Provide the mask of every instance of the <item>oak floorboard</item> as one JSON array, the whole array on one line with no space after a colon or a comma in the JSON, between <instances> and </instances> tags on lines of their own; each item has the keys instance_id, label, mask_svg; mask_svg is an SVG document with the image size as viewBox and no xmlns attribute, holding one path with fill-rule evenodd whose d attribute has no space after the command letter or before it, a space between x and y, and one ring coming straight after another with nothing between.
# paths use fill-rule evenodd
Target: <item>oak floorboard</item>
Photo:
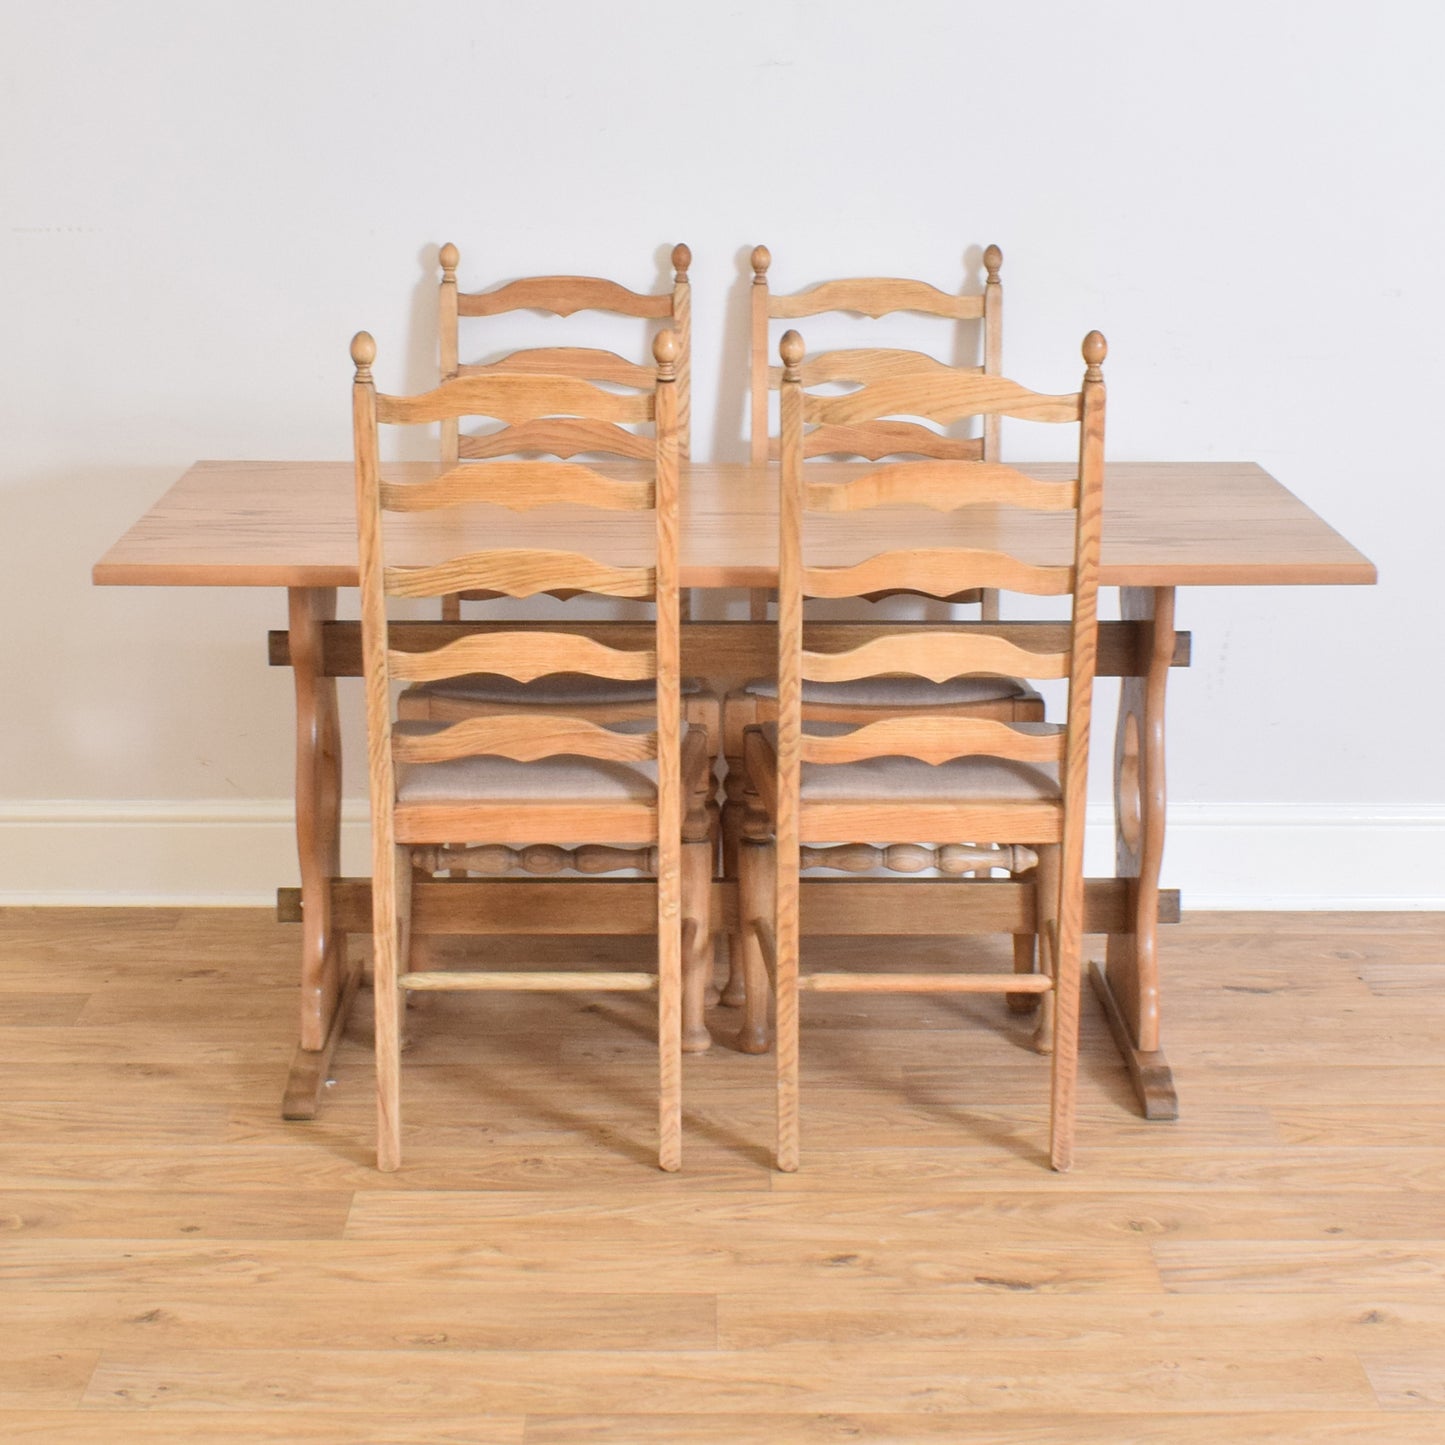
<instances>
[{"instance_id":1,"label":"oak floorboard","mask_svg":"<svg viewBox=\"0 0 1445 1445\"><path fill-rule=\"evenodd\" d=\"M208 1012L191 1017L186 1033L151 1031L143 1025L12 1027L0 1020L0 1057L11 1063L59 1069L72 1064L87 1064L102 1056L113 1063L168 1064L184 1061L196 1064L237 1065L281 1061L282 1069L296 1048L294 1039L286 1040L285 1024L294 1024L294 997L286 1020L277 1019L274 1031L263 1032L239 1026Z\"/></svg>"},{"instance_id":2,"label":"oak floorboard","mask_svg":"<svg viewBox=\"0 0 1445 1445\"><path fill-rule=\"evenodd\" d=\"M547 1195L501 1191L358 1191L343 1232L348 1240L464 1240L524 1229L540 1240L566 1239L582 1230L620 1239L665 1229L678 1238L761 1234L802 1247L877 1226L882 1215L913 1239L934 1241L942 1248L957 1240L991 1248L1048 1243L1063 1236L1085 1245L1190 1240L1411 1240L1445 1236L1445 1192L1334 1191L1269 1198L1253 1191L1151 1191L1146 1197L1072 1189L1065 1193L913 1193L886 1203L871 1193L711 1192L660 1199L613 1185L578 1196L557 1191Z\"/></svg>"},{"instance_id":3,"label":"oak floorboard","mask_svg":"<svg viewBox=\"0 0 1445 1445\"><path fill-rule=\"evenodd\" d=\"M1333 1142L1360 1148L1417 1146L1429 1148L1445 1138L1445 1077L1441 1077L1441 1095L1426 1102L1414 1101L1394 1115L1382 1114L1377 1105L1336 1103L1309 1105L1292 1104L1276 1107L1272 1112L1280 1137L1292 1144L1306 1145Z\"/></svg>"},{"instance_id":4,"label":"oak floorboard","mask_svg":"<svg viewBox=\"0 0 1445 1445\"><path fill-rule=\"evenodd\" d=\"M1116 1345L1185 1352L1198 1348L1201 1341L1227 1339L1243 1353L1274 1350L1284 1338L1298 1349L1328 1353L1355 1351L1380 1357L1385 1350L1417 1351L1445 1347L1445 1297L1428 1288L1384 1294L1276 1294L1264 1296L1230 1292L1116 1297L1104 1312L1092 1298L999 1291L983 1297L932 1291L882 1298L841 1287L819 1287L805 1295L729 1292L719 1299L718 1336L721 1348L755 1349L800 1343L931 1347L945 1345L1044 1351L1051 1357Z\"/></svg>"},{"instance_id":5,"label":"oak floorboard","mask_svg":"<svg viewBox=\"0 0 1445 1445\"><path fill-rule=\"evenodd\" d=\"M147 1108L160 1104L212 1104L224 1097L254 1097L274 1090L275 1066L251 1061L219 1062L213 1058L202 1061L183 1060L71 1062L62 1069L39 1070L31 1063L0 1062L0 1098L9 1101L43 1100L54 1103L77 1104L120 1095Z\"/></svg>"},{"instance_id":6,"label":"oak floorboard","mask_svg":"<svg viewBox=\"0 0 1445 1445\"><path fill-rule=\"evenodd\" d=\"M499 1288L482 1281L462 1286L431 1282L423 1289L408 1283L351 1285L345 1279L307 1293L280 1277L225 1291L169 1292L153 1283L89 1291L8 1288L0 1297L0 1335L11 1329L35 1345L60 1341L110 1350L202 1349L207 1350L301 1349L450 1351L512 1349L564 1351L578 1349L638 1350L711 1349L717 1345L716 1298L713 1294L547 1289L520 1282Z\"/></svg>"},{"instance_id":7,"label":"oak floorboard","mask_svg":"<svg viewBox=\"0 0 1445 1445\"><path fill-rule=\"evenodd\" d=\"M1179 925L1172 926L1170 937L1179 946L1187 947L1196 936L1231 935L1250 940L1265 940L1279 936L1298 938L1322 934L1331 937L1360 933L1381 934L1391 932L1404 936L1423 934L1439 940L1445 937L1445 913L1420 910L1389 912L1350 910L1315 910L1304 912L1261 912L1249 910L1220 910L1214 911L1185 912Z\"/></svg>"},{"instance_id":8,"label":"oak floorboard","mask_svg":"<svg viewBox=\"0 0 1445 1445\"><path fill-rule=\"evenodd\" d=\"M1345 1068L1336 1063L1229 1065L1208 1066L1187 1061L1172 1070L1183 1091L1206 1100L1232 1098L1257 1100L1278 1118L1291 1109L1345 1106L1380 1109L1382 1100L1412 1106L1438 1103L1445 1095L1445 1053L1438 1062L1400 1065L1369 1059L1357 1059Z\"/></svg>"},{"instance_id":9,"label":"oak floorboard","mask_svg":"<svg viewBox=\"0 0 1445 1445\"><path fill-rule=\"evenodd\" d=\"M715 1009L716 1047L685 1061L683 1171L654 1168L656 1049L648 999L612 996L439 998L409 1013L402 1170L375 1171L369 996L362 994L314 1122L279 1118L280 1085L295 1042L297 930L255 910L23 910L0 911L0 1439L85 1444L545 1445L883 1441L1116 1442L1437 1442L1445 1438L1445 924L1441 915L1193 915L1161 934L1166 1040L1184 1111L1171 1125L1142 1121L1096 1000L1084 999L1077 1167L1062 1177L1045 1166L1048 1062L1029 1048L1029 1024L992 999L815 997L804 1002L803 1168L772 1171L773 1061L731 1051L734 1011ZM1009 966L1006 942L837 939L809 946L812 965ZM451 961L629 964L648 953L633 940L492 940L440 948Z\"/></svg>"},{"instance_id":10,"label":"oak floorboard","mask_svg":"<svg viewBox=\"0 0 1445 1445\"><path fill-rule=\"evenodd\" d=\"M370 1415L318 1415L314 1412L156 1411L132 1412L110 1409L103 1411L0 1411L0 1437L10 1445L525 1445L525 1417L466 1414L419 1415L413 1411Z\"/></svg>"},{"instance_id":11,"label":"oak floorboard","mask_svg":"<svg viewBox=\"0 0 1445 1445\"><path fill-rule=\"evenodd\" d=\"M28 992L18 992L7 997L3 1021L7 1028L33 1028L67 1026L77 1023L90 1000L90 995L82 993Z\"/></svg>"},{"instance_id":12,"label":"oak floorboard","mask_svg":"<svg viewBox=\"0 0 1445 1445\"><path fill-rule=\"evenodd\" d=\"M1437 1343L1430 1350L1410 1349L1387 1356L1363 1355L1362 1362L1382 1407L1388 1410L1445 1412L1445 1349ZM1434 1423L1445 1438L1445 1421L1437 1414Z\"/></svg>"},{"instance_id":13,"label":"oak floorboard","mask_svg":"<svg viewBox=\"0 0 1445 1445\"><path fill-rule=\"evenodd\" d=\"M156 1147L142 1154L121 1144L68 1146L63 1152L43 1143L0 1146L0 1189L124 1189L141 1186L161 1190L283 1189L300 1185L321 1190L395 1189L397 1177L377 1173L369 1140L352 1130L325 1132L324 1124L309 1143L254 1143ZM410 1147L404 1177L408 1187L417 1190L529 1190L539 1197L555 1192L584 1193L609 1184L636 1184L638 1165L627 1153L594 1141L586 1146L506 1142L484 1150ZM696 1148L687 1169L652 1185L657 1196L706 1194L714 1190L768 1192L770 1183L764 1162L717 1151L705 1159Z\"/></svg>"},{"instance_id":14,"label":"oak floorboard","mask_svg":"<svg viewBox=\"0 0 1445 1445\"><path fill-rule=\"evenodd\" d=\"M1290 1148L1250 1145L1207 1152L1167 1145L1124 1147L1099 1143L1081 1130L1081 1149L1087 1150L1073 1179L1082 1180L1087 1169L1088 1188L1136 1194L1154 1188L1283 1191L1359 1190L1378 1186L1382 1179L1399 1190L1430 1192L1445 1190L1445 1147L1361 1148L1338 1144ZM975 1146L971 1148L842 1148L808 1150L809 1169L771 1178L772 1190L815 1192L912 1188L974 1190L1046 1191L1059 1189L1058 1182L1038 1173L1035 1160ZM1160 1136L1167 1137L1170 1125L1163 1125Z\"/></svg>"},{"instance_id":15,"label":"oak floorboard","mask_svg":"<svg viewBox=\"0 0 1445 1445\"><path fill-rule=\"evenodd\" d=\"M344 1224L351 1205L351 1193L291 1189L163 1192L122 1189L97 1191L63 1190L7 1190L0 1197L0 1227L8 1243L23 1235L43 1239L82 1238L136 1239L195 1238L245 1239L249 1238L334 1239Z\"/></svg>"},{"instance_id":16,"label":"oak floorboard","mask_svg":"<svg viewBox=\"0 0 1445 1445\"><path fill-rule=\"evenodd\" d=\"M1426 1289L1445 1293L1445 1240L1435 1238L1412 1241L1305 1240L1161 1241L1152 1245L1166 1291L1246 1290L1256 1294L1354 1291L1388 1292L1394 1289Z\"/></svg>"},{"instance_id":17,"label":"oak floorboard","mask_svg":"<svg viewBox=\"0 0 1445 1445\"><path fill-rule=\"evenodd\" d=\"M804 1245L764 1236L721 1239L700 1230L691 1235L660 1231L649 1241L582 1228L567 1236L544 1237L529 1229L513 1227L455 1242L389 1240L211 1241L125 1240L123 1250L108 1240L0 1241L0 1283L9 1288L80 1290L148 1289L182 1293L265 1284L283 1278L302 1293L344 1286L522 1284L561 1290L583 1277L597 1290L633 1290L643 1281L649 1290L716 1293L744 1273L762 1287L809 1288L816 1282L847 1280L856 1287L883 1292L934 1287L984 1292L1002 1289L1074 1293L1160 1293L1159 1277L1146 1240L1073 1245L1065 1255L1055 1247L940 1245L930 1238L880 1237L876 1228L848 1233L824 1232Z\"/></svg>"},{"instance_id":18,"label":"oak floorboard","mask_svg":"<svg viewBox=\"0 0 1445 1445\"><path fill-rule=\"evenodd\" d=\"M34 1408L72 1408L78 1405L96 1369L100 1352L94 1349L63 1347L49 1350L34 1347L31 1342L20 1338L9 1340L0 1352L0 1410Z\"/></svg>"},{"instance_id":19,"label":"oak floorboard","mask_svg":"<svg viewBox=\"0 0 1445 1445\"><path fill-rule=\"evenodd\" d=\"M1264 1412L1170 1413L1166 1422L1129 1413L994 1411L984 1409L958 1415L933 1413L790 1415L732 1412L722 1415L528 1416L525 1445L770 1445L911 1445L931 1441L961 1442L966 1445L1162 1445L1362 1445L1440 1445L1439 1418L1393 1418L1378 1412Z\"/></svg>"},{"instance_id":20,"label":"oak floorboard","mask_svg":"<svg viewBox=\"0 0 1445 1445\"><path fill-rule=\"evenodd\" d=\"M1227 1350L1176 1353L1109 1347L1044 1361L1028 1353L968 1349L904 1350L836 1346L824 1354L810 1347L757 1351L569 1352L171 1351L163 1355L110 1353L100 1362L85 1394L86 1406L125 1409L231 1408L350 1412L407 1407L455 1411L577 1413L594 1407L601 1391L630 1401L632 1412L647 1414L674 1409L681 1394L695 1411L868 1412L907 1401L941 1412L988 1408L1109 1410L1121 1408L1159 1413L1204 1410L1227 1394L1233 1409L1361 1409L1374 1405L1375 1395L1355 1355L1278 1352L1248 1355Z\"/></svg>"},{"instance_id":21,"label":"oak floorboard","mask_svg":"<svg viewBox=\"0 0 1445 1445\"><path fill-rule=\"evenodd\" d=\"M58 1145L108 1142L123 1136L135 1147L157 1144L180 1144L220 1139L226 1128L226 1110L218 1103L194 1103L182 1107L166 1102L145 1110L129 1102L66 1102L35 1100L0 1101L0 1140L20 1142L32 1139L52 1140Z\"/></svg>"}]
</instances>

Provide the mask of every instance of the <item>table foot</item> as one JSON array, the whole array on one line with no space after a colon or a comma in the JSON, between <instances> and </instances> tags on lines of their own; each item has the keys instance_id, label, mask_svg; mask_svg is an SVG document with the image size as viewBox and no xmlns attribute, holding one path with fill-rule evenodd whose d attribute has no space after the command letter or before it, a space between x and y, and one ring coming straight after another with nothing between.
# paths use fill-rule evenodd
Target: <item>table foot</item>
<instances>
[{"instance_id":1,"label":"table foot","mask_svg":"<svg viewBox=\"0 0 1445 1445\"><path fill-rule=\"evenodd\" d=\"M1111 990L1103 964L1093 960L1088 967L1088 976L1102 1005L1114 1040L1125 1061L1144 1117L1149 1120L1170 1121L1179 1118L1178 1100L1171 1071L1162 1050L1142 1051L1135 1044L1123 1013Z\"/></svg>"},{"instance_id":2,"label":"table foot","mask_svg":"<svg viewBox=\"0 0 1445 1445\"><path fill-rule=\"evenodd\" d=\"M330 1065L336 1047L345 1029L350 1009L361 981L362 969L357 963L345 975L328 1031L320 1049L310 1050L298 1046L289 1069L282 1105L282 1117L286 1120L312 1120L317 1115L320 1098L330 1074Z\"/></svg>"}]
</instances>

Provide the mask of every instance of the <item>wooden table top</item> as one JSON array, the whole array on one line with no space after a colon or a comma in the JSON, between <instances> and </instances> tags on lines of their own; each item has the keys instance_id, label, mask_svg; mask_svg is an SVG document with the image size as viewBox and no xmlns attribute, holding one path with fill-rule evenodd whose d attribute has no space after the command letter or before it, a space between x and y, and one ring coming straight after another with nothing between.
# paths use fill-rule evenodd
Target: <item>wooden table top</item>
<instances>
[{"instance_id":1,"label":"wooden table top","mask_svg":"<svg viewBox=\"0 0 1445 1445\"><path fill-rule=\"evenodd\" d=\"M204 462L196 463L94 566L93 581L101 585L332 587L357 585L353 470L350 462ZM1298 499L1253 463L1124 463L1107 466L1101 583L1113 586L1368 584L1376 582L1375 566ZM777 468L725 463L684 464L681 581L686 587L768 587L776 585ZM1000 509L975 509L947 515L915 509L889 509L810 520L809 546L816 563L857 561L887 547L969 545L1002 548L1044 564L1068 560L1068 519ZM545 509L519 515L481 506L443 525L427 514L406 514L389 521L393 562L418 563L497 542L502 531L507 545L576 550L622 564L650 559L650 531L636 515ZM384 469L397 478L435 473L431 463L398 463ZM1024 465L1027 471L1048 479L1075 475L1071 464ZM818 474L859 472L855 464L809 464Z\"/></svg>"}]
</instances>

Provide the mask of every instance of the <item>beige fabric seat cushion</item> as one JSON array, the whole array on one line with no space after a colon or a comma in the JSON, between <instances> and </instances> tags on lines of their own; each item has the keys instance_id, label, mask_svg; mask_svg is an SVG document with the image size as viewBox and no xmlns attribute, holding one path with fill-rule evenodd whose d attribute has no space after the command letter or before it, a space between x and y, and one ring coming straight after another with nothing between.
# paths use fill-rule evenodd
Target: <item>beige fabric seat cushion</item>
<instances>
[{"instance_id":1,"label":"beige fabric seat cushion","mask_svg":"<svg viewBox=\"0 0 1445 1445\"><path fill-rule=\"evenodd\" d=\"M920 677L870 677L842 683L803 682L803 704L897 708L957 706L1029 697L1035 694L1027 682L1014 678L998 676L970 676L939 683ZM747 684L744 691L755 696L773 698L777 696L776 680L759 679Z\"/></svg>"},{"instance_id":2,"label":"beige fabric seat cushion","mask_svg":"<svg viewBox=\"0 0 1445 1445\"><path fill-rule=\"evenodd\" d=\"M525 706L652 705L656 697L655 681L622 681L571 673L559 673L524 683L501 675L475 674L420 684L408 690L408 696L438 698L450 701ZM703 689L700 679L690 678L682 680L681 689L683 696L695 695Z\"/></svg>"},{"instance_id":3,"label":"beige fabric seat cushion","mask_svg":"<svg viewBox=\"0 0 1445 1445\"><path fill-rule=\"evenodd\" d=\"M800 795L809 802L861 799L974 803L989 801L1053 801L1061 798L1057 767L984 757L969 757L935 765L914 758L888 757L843 764L803 764Z\"/></svg>"},{"instance_id":4,"label":"beige fabric seat cushion","mask_svg":"<svg viewBox=\"0 0 1445 1445\"><path fill-rule=\"evenodd\" d=\"M657 791L657 761L629 763L564 755L531 762L481 755L439 762L397 765L397 798L400 803L474 802L546 803L574 800L590 803L654 802ZM402 721L393 725L395 733L415 736L438 732L448 724L423 721ZM614 732L648 732L655 726L651 718L611 725Z\"/></svg>"}]
</instances>

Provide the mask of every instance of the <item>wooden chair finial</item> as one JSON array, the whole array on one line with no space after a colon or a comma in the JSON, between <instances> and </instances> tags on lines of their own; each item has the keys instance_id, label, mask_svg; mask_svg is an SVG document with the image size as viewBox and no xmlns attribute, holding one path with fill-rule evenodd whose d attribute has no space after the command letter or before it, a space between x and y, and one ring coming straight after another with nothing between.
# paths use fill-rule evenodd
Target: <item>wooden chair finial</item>
<instances>
[{"instance_id":1,"label":"wooden chair finial","mask_svg":"<svg viewBox=\"0 0 1445 1445\"><path fill-rule=\"evenodd\" d=\"M1099 381L1103 379L1102 366L1107 354L1107 341L1099 330L1092 330L1085 338L1082 345L1082 354L1087 364L1086 381Z\"/></svg>"},{"instance_id":2,"label":"wooden chair finial","mask_svg":"<svg viewBox=\"0 0 1445 1445\"><path fill-rule=\"evenodd\" d=\"M761 285L766 284L766 274L771 264L771 254L766 246L760 245L753 249L750 259L751 266L754 272L754 285Z\"/></svg>"},{"instance_id":3,"label":"wooden chair finial","mask_svg":"<svg viewBox=\"0 0 1445 1445\"><path fill-rule=\"evenodd\" d=\"M677 243L671 253L671 263L673 267L675 284L684 284L688 282L688 273L692 258L691 249L684 243Z\"/></svg>"},{"instance_id":4,"label":"wooden chair finial","mask_svg":"<svg viewBox=\"0 0 1445 1445\"><path fill-rule=\"evenodd\" d=\"M999 274L1003 259L1001 249L995 244L990 244L984 251L983 259L987 274L987 284L999 284Z\"/></svg>"},{"instance_id":5,"label":"wooden chair finial","mask_svg":"<svg viewBox=\"0 0 1445 1445\"><path fill-rule=\"evenodd\" d=\"M655 336L652 347L654 358L658 366L658 380L663 381L672 381L675 376L674 366L677 358L679 349L675 333L670 329L664 329Z\"/></svg>"},{"instance_id":6,"label":"wooden chair finial","mask_svg":"<svg viewBox=\"0 0 1445 1445\"><path fill-rule=\"evenodd\" d=\"M780 352L784 365L784 379L790 381L800 380L799 367L805 354L805 344L799 332L790 328L780 340Z\"/></svg>"},{"instance_id":7,"label":"wooden chair finial","mask_svg":"<svg viewBox=\"0 0 1445 1445\"><path fill-rule=\"evenodd\" d=\"M350 354L356 368L355 377L356 382L368 382L372 381L371 366L376 354L376 345L372 336L368 332L360 331L354 337L350 346Z\"/></svg>"},{"instance_id":8,"label":"wooden chair finial","mask_svg":"<svg viewBox=\"0 0 1445 1445\"><path fill-rule=\"evenodd\" d=\"M459 260L459 253L454 244L448 242L441 246L439 252L439 261L444 273L444 281L455 281L455 275Z\"/></svg>"}]
</instances>

